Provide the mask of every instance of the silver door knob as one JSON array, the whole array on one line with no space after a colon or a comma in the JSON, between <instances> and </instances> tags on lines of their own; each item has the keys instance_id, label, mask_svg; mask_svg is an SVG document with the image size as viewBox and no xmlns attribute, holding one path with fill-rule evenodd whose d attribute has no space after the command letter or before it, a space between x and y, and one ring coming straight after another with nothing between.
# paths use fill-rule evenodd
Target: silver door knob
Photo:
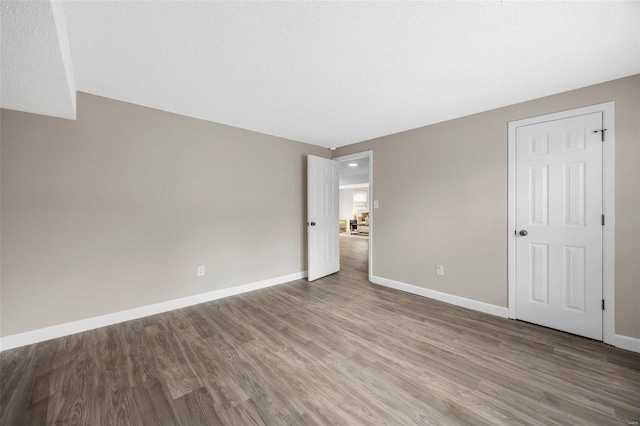
<instances>
[{"instance_id":1,"label":"silver door knob","mask_svg":"<svg viewBox=\"0 0 640 426\"><path fill-rule=\"evenodd\" d=\"M521 230L520 232L519 230L519 235L522 236L527 236L528 234L529 233L525 230Z\"/></svg>"}]
</instances>

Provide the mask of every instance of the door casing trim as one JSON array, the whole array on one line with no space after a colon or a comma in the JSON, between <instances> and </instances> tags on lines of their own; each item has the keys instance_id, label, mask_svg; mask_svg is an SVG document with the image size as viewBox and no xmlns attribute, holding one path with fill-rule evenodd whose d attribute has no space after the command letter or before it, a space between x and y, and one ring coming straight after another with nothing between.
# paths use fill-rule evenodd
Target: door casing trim
<instances>
[{"instance_id":1,"label":"door casing trim","mask_svg":"<svg viewBox=\"0 0 640 426\"><path fill-rule=\"evenodd\" d=\"M516 319L516 265L515 246L516 240L514 232L516 220L516 158L515 154L516 130L519 127L598 112L602 112L603 118L603 125L606 130L603 152L603 212L606 220L603 229L603 297L606 302L603 314L603 341L608 344L615 345L615 286L614 277L615 257L614 249L615 227L615 184L614 180L615 168L615 101L514 121L508 123L508 270L508 306L509 318Z\"/></svg>"}]
</instances>

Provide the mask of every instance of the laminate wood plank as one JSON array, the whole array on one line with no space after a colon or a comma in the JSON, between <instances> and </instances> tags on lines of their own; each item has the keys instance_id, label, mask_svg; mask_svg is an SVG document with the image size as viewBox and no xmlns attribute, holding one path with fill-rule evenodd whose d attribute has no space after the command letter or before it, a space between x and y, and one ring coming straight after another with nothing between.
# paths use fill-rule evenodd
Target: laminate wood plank
<instances>
[{"instance_id":1,"label":"laminate wood plank","mask_svg":"<svg viewBox=\"0 0 640 426\"><path fill-rule=\"evenodd\" d=\"M28 364L36 351L37 345L30 345L6 351L0 353L0 360L2 367L0 378L0 383L2 386L2 392L0 395L0 403L6 404L8 398L11 397L11 393L6 391L9 389L13 389L23 375L27 373L26 364Z\"/></svg>"},{"instance_id":2,"label":"laminate wood plank","mask_svg":"<svg viewBox=\"0 0 640 426\"><path fill-rule=\"evenodd\" d=\"M35 424L42 414L46 414L49 394L49 375L51 371L51 365L60 341L48 341L36 346L22 348L15 353L21 358L7 357L9 368L0 370L3 381L2 390L3 398L0 420L0 424ZM29 411L16 410L12 407L29 406Z\"/></svg>"},{"instance_id":3,"label":"laminate wood plank","mask_svg":"<svg viewBox=\"0 0 640 426\"><path fill-rule=\"evenodd\" d=\"M234 298L232 303L224 307L226 314L235 316L246 323L254 335L259 336L256 340L268 344L271 351L289 350L293 349L279 336L279 331L286 325L283 321L277 321L277 317L272 316L260 309L255 307L239 298Z\"/></svg>"},{"instance_id":4,"label":"laminate wood plank","mask_svg":"<svg viewBox=\"0 0 640 426\"><path fill-rule=\"evenodd\" d=\"M520 392L515 393L508 389L489 381L482 381L477 389L464 396L489 410L495 410L505 415L508 420L504 423L511 424L517 424L538 425L542 426L551 425L574 424L578 422L578 418L573 418L564 413L549 408L543 409L540 404L541 398L531 398L525 393ZM540 415L540 411L544 411L544 416ZM513 407L519 408L515 411Z\"/></svg>"},{"instance_id":5,"label":"laminate wood plank","mask_svg":"<svg viewBox=\"0 0 640 426\"><path fill-rule=\"evenodd\" d=\"M178 424L170 405L167 402L163 387L158 379L153 379L132 388L132 398L140 417L140 424L152 426L159 426L163 425L170 426Z\"/></svg>"},{"instance_id":6,"label":"laminate wood plank","mask_svg":"<svg viewBox=\"0 0 640 426\"><path fill-rule=\"evenodd\" d=\"M49 383L49 377L50 373L47 373L36 376L34 379L33 386L31 390L31 394L28 403L30 407L36 405L34 404L39 404L43 401L47 401L51 393Z\"/></svg>"},{"instance_id":7,"label":"laminate wood plank","mask_svg":"<svg viewBox=\"0 0 640 426\"><path fill-rule=\"evenodd\" d=\"M273 423L267 418L263 418L253 402L251 398L241 404L233 408L233 410L239 420L238 424L254 426L265 426Z\"/></svg>"},{"instance_id":8,"label":"laminate wood plank","mask_svg":"<svg viewBox=\"0 0 640 426\"><path fill-rule=\"evenodd\" d=\"M33 360L36 349L36 344L31 346L19 348L12 350L3 352L0 356L0 405L0 422L3 424L17 424L18 419L23 415L22 411L27 402L28 397L26 384L32 376L31 369L34 362Z\"/></svg>"},{"instance_id":9,"label":"laminate wood plank","mask_svg":"<svg viewBox=\"0 0 640 426\"><path fill-rule=\"evenodd\" d=\"M158 373L158 375L171 398L176 399L204 385L199 378L184 361L180 346L177 343L174 335L169 332L161 323L156 325L150 326L144 328L144 334L147 343L153 352L156 363L155 369Z\"/></svg>"},{"instance_id":10,"label":"laminate wood plank","mask_svg":"<svg viewBox=\"0 0 640 426\"><path fill-rule=\"evenodd\" d=\"M4 352L0 356L0 425L86 424L97 425L158 425L403 424L525 424L536 425L591 424L626 424L640 419L640 355L565 333L517 321L508 320L368 283L367 278L367 240L341 237L342 271L311 283L302 280Z\"/></svg>"},{"instance_id":11,"label":"laminate wood plank","mask_svg":"<svg viewBox=\"0 0 640 426\"><path fill-rule=\"evenodd\" d=\"M220 331L222 335L228 336L227 341L234 346L253 340L254 338L249 331L246 326L243 325L241 321L236 321L236 317L222 314L221 312L222 306L202 306L207 314L207 322Z\"/></svg>"},{"instance_id":12,"label":"laminate wood plank","mask_svg":"<svg viewBox=\"0 0 640 426\"><path fill-rule=\"evenodd\" d=\"M129 321L118 326L123 344L122 349L126 354L128 358L129 374L130 383L135 386L149 382L157 383L158 374L156 370L156 364L154 360L155 355L152 350L148 345L144 337L144 331L145 327L143 321Z\"/></svg>"},{"instance_id":13,"label":"laminate wood plank","mask_svg":"<svg viewBox=\"0 0 640 426\"><path fill-rule=\"evenodd\" d=\"M91 405L90 400L93 394L92 379L94 368L91 360L85 359L79 361L67 363L53 370L50 375L49 383L51 395L48 400L47 415L44 424L62 424L81 425L93 423L100 423L101 410L96 410ZM87 412L89 408L93 408L91 412Z\"/></svg>"},{"instance_id":14,"label":"laminate wood plank","mask_svg":"<svg viewBox=\"0 0 640 426\"><path fill-rule=\"evenodd\" d=\"M261 340L257 339L242 346L246 354L256 359L248 361L252 364L260 364L270 367L259 372L269 380L266 381L276 388L269 391L272 397L277 394L281 402L291 405L295 412L308 412L308 417L314 419L317 424L347 424L352 423L342 416L338 416L334 413L328 413L323 409L323 405L330 405L335 399L327 398L326 394L334 394L338 388L335 382L323 380L326 376L318 369L319 365L315 360L315 355L296 350L284 345L273 346L268 340ZM295 399L290 398L291 394L297 395ZM295 417L290 423L296 424Z\"/></svg>"},{"instance_id":15,"label":"laminate wood plank","mask_svg":"<svg viewBox=\"0 0 640 426\"><path fill-rule=\"evenodd\" d=\"M132 368L121 338L122 328L110 326L98 329L95 334L96 338L95 351L93 355L93 359L96 365L94 372L94 383L101 383L95 389L93 394L100 402L97 406L100 410L100 423L109 424L135 424L138 415L135 404L128 403L132 399L131 389L132 385L130 372Z\"/></svg>"},{"instance_id":16,"label":"laminate wood plank","mask_svg":"<svg viewBox=\"0 0 640 426\"><path fill-rule=\"evenodd\" d=\"M223 423L215 409L214 403L206 389L202 387L192 392L181 397L175 402L175 410L177 423L181 425L190 425L199 426L218 425Z\"/></svg>"},{"instance_id":17,"label":"laminate wood plank","mask_svg":"<svg viewBox=\"0 0 640 426\"><path fill-rule=\"evenodd\" d=\"M410 393L406 391L407 382L399 379L394 382L389 380L378 370L372 371L369 365L365 362L359 363L360 357L353 357L349 358L338 355L332 355L321 361L326 370L330 372L326 377L339 377L338 384L339 393L342 397L340 407L353 419L349 424L376 424L381 418L390 424L413 424ZM392 405L396 408L391 412L385 408Z\"/></svg>"},{"instance_id":18,"label":"laminate wood plank","mask_svg":"<svg viewBox=\"0 0 640 426\"><path fill-rule=\"evenodd\" d=\"M245 389L241 381L236 375L230 374L227 364L227 358L223 354L219 352L219 348L215 346L211 347L207 341L200 338L198 332L192 328L188 328L181 331L182 346L185 353L187 362L200 378L207 389L215 404L226 410L229 410L249 398L251 393Z\"/></svg>"},{"instance_id":19,"label":"laminate wood plank","mask_svg":"<svg viewBox=\"0 0 640 426\"><path fill-rule=\"evenodd\" d=\"M25 426L38 425L42 424L42 419L46 418L48 407L48 398L40 400L35 403L28 406L28 410L26 413L26 417L24 423L15 423Z\"/></svg>"},{"instance_id":20,"label":"laminate wood plank","mask_svg":"<svg viewBox=\"0 0 640 426\"><path fill-rule=\"evenodd\" d=\"M272 382L280 388L274 393L279 395L280 400L290 405L294 411L292 415L307 413L320 424L354 424L347 414L339 415L322 409L338 402L344 404L349 398L358 399L357 395L349 394L347 389L350 384L342 379L339 381L326 379L332 376L332 372L328 370L319 362L300 356L296 352L284 349L270 354L267 365L274 366L268 374L273 378ZM264 357L269 348L260 348L260 342L255 341L243 346L249 349L254 348L253 354L257 357ZM297 395L292 403L291 395Z\"/></svg>"},{"instance_id":21,"label":"laminate wood plank","mask_svg":"<svg viewBox=\"0 0 640 426\"><path fill-rule=\"evenodd\" d=\"M219 333L216 327L209 323L208 317L202 306L198 305L197 306L193 306L183 309L185 316L191 325L199 334L201 338L205 339L214 336Z\"/></svg>"},{"instance_id":22,"label":"laminate wood plank","mask_svg":"<svg viewBox=\"0 0 640 426\"><path fill-rule=\"evenodd\" d=\"M175 331L182 330L188 328L192 328L193 325L186 316L184 309L177 309L165 313L165 321L167 321L170 329Z\"/></svg>"},{"instance_id":23,"label":"laminate wood plank","mask_svg":"<svg viewBox=\"0 0 640 426\"><path fill-rule=\"evenodd\" d=\"M8 398L7 405L2 407L2 424L27 424L30 416L29 412L21 408L29 406L27 402L30 398L31 393L35 383L35 378L31 375L27 375L22 378L15 388L11 390L12 397Z\"/></svg>"}]
</instances>

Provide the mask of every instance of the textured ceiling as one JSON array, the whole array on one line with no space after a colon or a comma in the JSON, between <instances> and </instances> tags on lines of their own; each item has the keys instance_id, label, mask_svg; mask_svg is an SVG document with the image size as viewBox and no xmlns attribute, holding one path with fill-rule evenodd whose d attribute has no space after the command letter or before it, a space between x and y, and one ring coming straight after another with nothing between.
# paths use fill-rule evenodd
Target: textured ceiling
<instances>
[{"instance_id":1,"label":"textured ceiling","mask_svg":"<svg viewBox=\"0 0 640 426\"><path fill-rule=\"evenodd\" d=\"M365 2L76 2L63 3L75 84L77 90L323 146L340 146L535 98L640 73L640 2L528 2ZM40 81L58 81L64 48L58 59L49 57L50 46L32 49L34 29L12 24L16 29L6 35L3 1L2 40L2 107L66 116L58 91L42 89ZM59 112L42 112L30 98L21 99L21 90L5 90L5 71L11 79L26 72L27 79L38 73L30 92L42 92L41 103L60 104ZM5 62L5 37L11 45L35 55L31 60ZM25 19L21 16L9 16L8 20ZM50 60L55 66L39 66ZM51 24L37 20L38 27Z\"/></svg>"},{"instance_id":2,"label":"textured ceiling","mask_svg":"<svg viewBox=\"0 0 640 426\"><path fill-rule=\"evenodd\" d=\"M0 3L1 53L0 107L66 118L75 119L75 101L76 97L70 53L62 4L45 1L37 2L22 1L18 2L3 1Z\"/></svg>"}]
</instances>

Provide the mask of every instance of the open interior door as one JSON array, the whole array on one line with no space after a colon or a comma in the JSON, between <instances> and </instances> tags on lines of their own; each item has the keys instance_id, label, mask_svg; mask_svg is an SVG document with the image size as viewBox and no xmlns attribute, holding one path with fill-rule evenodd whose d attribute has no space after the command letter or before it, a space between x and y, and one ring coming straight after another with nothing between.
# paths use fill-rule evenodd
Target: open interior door
<instances>
[{"instance_id":1,"label":"open interior door","mask_svg":"<svg viewBox=\"0 0 640 426\"><path fill-rule=\"evenodd\" d=\"M319 157L308 155L307 164L307 219L308 241L308 280L311 281L339 271L340 267L338 219L339 179L339 162Z\"/></svg>"}]
</instances>

